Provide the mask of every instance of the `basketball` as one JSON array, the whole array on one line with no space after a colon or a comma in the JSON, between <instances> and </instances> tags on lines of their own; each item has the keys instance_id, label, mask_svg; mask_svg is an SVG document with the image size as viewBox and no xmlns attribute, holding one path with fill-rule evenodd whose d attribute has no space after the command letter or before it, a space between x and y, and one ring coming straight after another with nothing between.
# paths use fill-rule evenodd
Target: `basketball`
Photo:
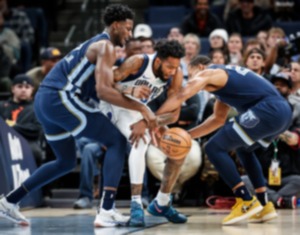
<instances>
[{"instance_id":1,"label":"basketball","mask_svg":"<svg viewBox=\"0 0 300 235\"><path fill-rule=\"evenodd\" d=\"M180 128L170 128L164 132L160 140L159 146L162 152L163 152L171 159L181 159L185 157L189 151L190 151L192 142L191 137L186 131Z\"/></svg>"}]
</instances>

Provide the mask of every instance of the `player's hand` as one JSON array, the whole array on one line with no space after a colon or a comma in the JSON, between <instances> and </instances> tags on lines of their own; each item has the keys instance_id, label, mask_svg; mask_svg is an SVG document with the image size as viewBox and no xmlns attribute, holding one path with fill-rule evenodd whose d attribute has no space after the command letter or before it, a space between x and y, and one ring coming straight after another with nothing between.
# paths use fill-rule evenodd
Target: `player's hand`
<instances>
[{"instance_id":1,"label":"player's hand","mask_svg":"<svg viewBox=\"0 0 300 235\"><path fill-rule=\"evenodd\" d=\"M160 140L163 134L168 128L167 126L162 126L151 130L150 132L152 143L154 146L158 147Z\"/></svg>"},{"instance_id":2,"label":"player's hand","mask_svg":"<svg viewBox=\"0 0 300 235\"><path fill-rule=\"evenodd\" d=\"M148 128L151 129L156 128L158 125L156 117L154 113L146 106L144 106L143 111L142 109L141 113L146 121Z\"/></svg>"},{"instance_id":3,"label":"player's hand","mask_svg":"<svg viewBox=\"0 0 300 235\"><path fill-rule=\"evenodd\" d=\"M138 147L138 144L141 139L145 142L143 143L147 143L146 139L145 138L145 132L147 128L147 123L143 120L140 121L131 125L130 128L132 130L131 134L129 138L130 142L132 145L133 146Z\"/></svg>"},{"instance_id":4,"label":"player's hand","mask_svg":"<svg viewBox=\"0 0 300 235\"><path fill-rule=\"evenodd\" d=\"M151 89L147 86L146 85L142 85L140 86L132 87L132 96L139 99L146 99L146 101L149 97L151 93Z\"/></svg>"}]
</instances>

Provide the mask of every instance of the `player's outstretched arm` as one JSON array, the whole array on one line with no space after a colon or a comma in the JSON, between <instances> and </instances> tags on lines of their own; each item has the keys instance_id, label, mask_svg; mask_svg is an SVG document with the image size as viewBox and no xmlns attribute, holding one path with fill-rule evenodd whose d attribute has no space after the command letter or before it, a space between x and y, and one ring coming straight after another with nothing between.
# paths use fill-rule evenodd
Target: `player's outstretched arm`
<instances>
[{"instance_id":1,"label":"player's outstretched arm","mask_svg":"<svg viewBox=\"0 0 300 235\"><path fill-rule=\"evenodd\" d=\"M102 100L104 100L114 105L129 109L135 110L140 112L149 124L151 126L156 126L156 118L152 111L149 108L142 104L126 97L117 90L114 85L115 85L112 67L115 61L115 52L113 46L109 41L104 43L97 43L94 47L92 52L96 53L96 66L95 71L96 85L96 89L98 97Z\"/></svg>"},{"instance_id":2,"label":"player's outstretched arm","mask_svg":"<svg viewBox=\"0 0 300 235\"><path fill-rule=\"evenodd\" d=\"M211 133L212 132L223 126L227 119L227 117L230 107L226 104L218 100L215 101L214 107L213 114L206 119L203 123L188 131L190 134L192 138L199 138Z\"/></svg>"}]
</instances>

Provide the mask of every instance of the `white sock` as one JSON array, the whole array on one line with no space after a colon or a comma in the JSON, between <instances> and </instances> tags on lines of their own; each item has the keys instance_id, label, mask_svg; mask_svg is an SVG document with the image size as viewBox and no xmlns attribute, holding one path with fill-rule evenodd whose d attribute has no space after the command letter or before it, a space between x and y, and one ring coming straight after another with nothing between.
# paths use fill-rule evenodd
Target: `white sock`
<instances>
[{"instance_id":1,"label":"white sock","mask_svg":"<svg viewBox=\"0 0 300 235\"><path fill-rule=\"evenodd\" d=\"M134 202L135 202L141 205L142 207L142 204L141 195L132 195L131 197L131 201Z\"/></svg>"},{"instance_id":2,"label":"white sock","mask_svg":"<svg viewBox=\"0 0 300 235\"><path fill-rule=\"evenodd\" d=\"M170 200L170 193L163 193L160 191L159 191L156 197L156 199L159 205L161 206L165 206L169 204Z\"/></svg>"}]
</instances>

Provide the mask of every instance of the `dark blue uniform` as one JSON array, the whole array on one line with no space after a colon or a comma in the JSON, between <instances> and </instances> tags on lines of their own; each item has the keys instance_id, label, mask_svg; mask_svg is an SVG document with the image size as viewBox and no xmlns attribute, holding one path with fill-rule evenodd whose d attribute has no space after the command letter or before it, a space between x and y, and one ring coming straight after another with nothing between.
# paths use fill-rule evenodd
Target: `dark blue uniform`
<instances>
[{"instance_id":1,"label":"dark blue uniform","mask_svg":"<svg viewBox=\"0 0 300 235\"><path fill-rule=\"evenodd\" d=\"M100 112L98 108L91 105L91 100L98 102L95 89L95 80L94 73L95 65L89 62L85 55L87 49L91 44L100 40L109 40L109 34L102 33L81 44L67 55L51 70L42 83L35 97L35 112L44 130L46 138L57 158L56 160L45 164L33 173L31 177L24 182L23 187L29 191L40 187L65 174L71 170L76 166L76 150L74 138L85 137L89 138L104 144L107 148L106 157L103 168L104 182L104 186L117 187L121 177L126 150L126 140L114 125ZM20 200L22 195L20 193Z\"/></svg>"},{"instance_id":2,"label":"dark blue uniform","mask_svg":"<svg viewBox=\"0 0 300 235\"><path fill-rule=\"evenodd\" d=\"M270 82L257 74L243 67L228 65L212 65L208 68L217 69L223 69L228 75L228 81L224 87L212 93L215 94L216 98L234 108L239 112L238 116L233 118L226 124L210 139L205 148L205 150L210 160L215 166L227 184L232 188L242 181L233 162L228 155L228 151L235 150L247 172L255 188L257 188L265 186L260 164L258 162L252 150L258 146L267 147L272 139L287 129L290 125L292 114L291 108L287 102Z\"/></svg>"}]
</instances>

